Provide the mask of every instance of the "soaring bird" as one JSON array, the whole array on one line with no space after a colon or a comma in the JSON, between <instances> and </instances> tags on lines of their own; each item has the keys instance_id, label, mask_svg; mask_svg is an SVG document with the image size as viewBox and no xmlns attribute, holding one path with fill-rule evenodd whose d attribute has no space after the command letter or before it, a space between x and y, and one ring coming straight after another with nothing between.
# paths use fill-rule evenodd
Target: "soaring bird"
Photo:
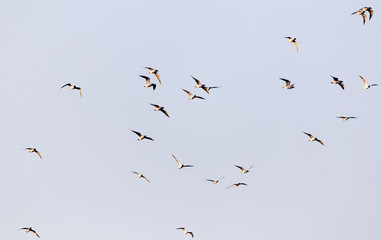
<instances>
[{"instance_id":1,"label":"soaring bird","mask_svg":"<svg viewBox=\"0 0 382 240\"><path fill-rule=\"evenodd\" d=\"M162 84L161 81L159 74L158 75L159 70L151 68L152 67L145 67L145 68L150 70L149 73L150 74L154 74L157 78L160 84Z\"/></svg>"},{"instance_id":2,"label":"soaring bird","mask_svg":"<svg viewBox=\"0 0 382 240\"><path fill-rule=\"evenodd\" d=\"M140 137L136 140L141 140L146 139L154 141L152 138L145 136L147 135L142 135L142 134L136 131L132 130L130 130L139 136Z\"/></svg>"},{"instance_id":3,"label":"soaring bird","mask_svg":"<svg viewBox=\"0 0 382 240\"><path fill-rule=\"evenodd\" d=\"M149 87L153 87L153 90L155 90L156 86L156 84L150 82L150 78L146 76L142 75L138 75L141 77L145 79L146 81L146 85L144 85L144 87L149 88Z\"/></svg>"},{"instance_id":4,"label":"soaring bird","mask_svg":"<svg viewBox=\"0 0 382 240\"><path fill-rule=\"evenodd\" d=\"M216 184L226 176L223 176L223 177L217 180L207 179L206 180L213 183L214 184Z\"/></svg>"},{"instance_id":5,"label":"soaring bird","mask_svg":"<svg viewBox=\"0 0 382 240\"><path fill-rule=\"evenodd\" d=\"M309 136L310 137L309 141L311 142L316 141L322 144L323 145L325 144L320 140L312 135L312 134L306 132L302 132L305 134Z\"/></svg>"},{"instance_id":6,"label":"soaring bird","mask_svg":"<svg viewBox=\"0 0 382 240\"><path fill-rule=\"evenodd\" d=\"M237 187L241 185L246 186L248 185L245 183L237 183L233 184L225 188L227 189L231 187Z\"/></svg>"},{"instance_id":7,"label":"soaring bird","mask_svg":"<svg viewBox=\"0 0 382 240\"><path fill-rule=\"evenodd\" d=\"M26 230L27 233L30 232L34 233L36 236L40 238L40 237L37 232L33 229L31 228L33 227L26 228L28 227L23 227L25 228L21 228L18 230Z\"/></svg>"},{"instance_id":8,"label":"soaring bird","mask_svg":"<svg viewBox=\"0 0 382 240\"><path fill-rule=\"evenodd\" d=\"M344 120L342 121L346 121L350 119L355 119L358 117L348 116L339 116L335 118L340 118Z\"/></svg>"},{"instance_id":9,"label":"soaring bird","mask_svg":"<svg viewBox=\"0 0 382 240\"><path fill-rule=\"evenodd\" d=\"M176 229L178 230L180 230L178 229L183 230L184 234L189 234L193 237L191 238L194 238L194 236L193 232L191 232L187 231L184 227L180 227Z\"/></svg>"},{"instance_id":10,"label":"soaring bird","mask_svg":"<svg viewBox=\"0 0 382 240\"><path fill-rule=\"evenodd\" d=\"M153 110L155 111L159 111L163 112L166 116L170 118L166 110L163 109L165 108L158 105L149 103L151 104L149 105L155 106L153 107L157 107Z\"/></svg>"},{"instance_id":11,"label":"soaring bird","mask_svg":"<svg viewBox=\"0 0 382 240\"><path fill-rule=\"evenodd\" d=\"M364 15L365 11L360 9L360 10L357 11L352 13L351 15L357 14L355 15L361 15L363 18L363 24L365 25L366 20L367 18L365 14Z\"/></svg>"},{"instance_id":12,"label":"soaring bird","mask_svg":"<svg viewBox=\"0 0 382 240\"><path fill-rule=\"evenodd\" d=\"M204 100L206 99L200 96L194 95L190 92L182 88L182 90L189 94L190 97L188 98L191 100L195 98L199 98Z\"/></svg>"},{"instance_id":13,"label":"soaring bird","mask_svg":"<svg viewBox=\"0 0 382 240\"><path fill-rule=\"evenodd\" d=\"M296 47L297 53L298 51L298 43L296 42L296 38L288 37L284 37L290 40L289 41L289 42L294 43Z\"/></svg>"},{"instance_id":14,"label":"soaring bird","mask_svg":"<svg viewBox=\"0 0 382 240\"><path fill-rule=\"evenodd\" d=\"M42 160L42 157L38 150L35 148L25 148L26 151L27 149L30 153L35 152Z\"/></svg>"},{"instance_id":15,"label":"soaring bird","mask_svg":"<svg viewBox=\"0 0 382 240\"><path fill-rule=\"evenodd\" d=\"M139 178L144 178L147 182L151 183L150 182L143 174L133 171L131 172L137 175L138 175Z\"/></svg>"},{"instance_id":16,"label":"soaring bird","mask_svg":"<svg viewBox=\"0 0 382 240\"><path fill-rule=\"evenodd\" d=\"M279 78L280 80L285 81L286 85L287 86L283 86L284 89L293 89L294 88L294 84L291 84L290 80L285 79L283 78Z\"/></svg>"},{"instance_id":17,"label":"soaring bird","mask_svg":"<svg viewBox=\"0 0 382 240\"><path fill-rule=\"evenodd\" d=\"M345 89L345 85L344 87L343 81L339 80L337 77L331 76L333 78L333 82L332 80L331 84L338 84L344 91Z\"/></svg>"},{"instance_id":18,"label":"soaring bird","mask_svg":"<svg viewBox=\"0 0 382 240\"><path fill-rule=\"evenodd\" d=\"M370 21L373 15L373 12L372 7L364 7L359 10L360 11L368 11L369 13L369 19Z\"/></svg>"},{"instance_id":19,"label":"soaring bird","mask_svg":"<svg viewBox=\"0 0 382 240\"><path fill-rule=\"evenodd\" d=\"M179 170L183 168L184 167L195 167L192 165L187 165L181 164L179 160L172 154L173 158L175 159L178 164L178 168Z\"/></svg>"},{"instance_id":20,"label":"soaring bird","mask_svg":"<svg viewBox=\"0 0 382 240\"><path fill-rule=\"evenodd\" d=\"M248 169L246 169L240 166L236 165L233 166L235 166L240 169L241 169L241 173L244 174L248 173L249 171L253 166L252 164Z\"/></svg>"},{"instance_id":21,"label":"soaring bird","mask_svg":"<svg viewBox=\"0 0 382 240\"><path fill-rule=\"evenodd\" d=\"M81 88L71 84L72 83L68 83L64 85L61 87L61 89L67 86L71 87L70 88L70 90L75 90L73 89L78 90L79 90L81 98L82 96L82 92Z\"/></svg>"},{"instance_id":22,"label":"soaring bird","mask_svg":"<svg viewBox=\"0 0 382 240\"><path fill-rule=\"evenodd\" d=\"M363 80L364 84L365 84L364 89L368 89L372 86L378 86L378 84L373 84L369 85L365 79L360 75L358 76Z\"/></svg>"},{"instance_id":23,"label":"soaring bird","mask_svg":"<svg viewBox=\"0 0 382 240\"><path fill-rule=\"evenodd\" d=\"M201 88L207 92L209 95L209 90L211 89L218 88L220 87L208 87L204 84L203 84L197 79L191 75L191 76L195 81L197 84L195 87L196 88Z\"/></svg>"}]
</instances>

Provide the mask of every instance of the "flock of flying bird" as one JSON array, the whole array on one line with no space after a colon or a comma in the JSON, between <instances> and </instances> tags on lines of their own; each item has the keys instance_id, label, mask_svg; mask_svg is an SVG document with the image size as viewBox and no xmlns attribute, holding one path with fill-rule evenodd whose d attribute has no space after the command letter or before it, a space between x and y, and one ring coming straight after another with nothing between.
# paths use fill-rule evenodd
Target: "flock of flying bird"
<instances>
[{"instance_id":1,"label":"flock of flying bird","mask_svg":"<svg viewBox=\"0 0 382 240\"><path fill-rule=\"evenodd\" d=\"M363 18L363 24L365 24L367 18L365 14L366 10L369 14L369 19L370 21L373 15L373 11L371 7L364 7L354 12L350 15L361 15ZM220 88L216 86L209 87L202 83L197 79L191 75L192 79L196 82L195 88L203 89L209 95L211 89ZM142 78L146 80L146 84L142 87L148 88L152 87L154 92L157 85L151 82L150 78L144 75L138 75ZM159 70L149 67L144 67L149 70L148 74L154 74L161 85L162 83L159 73L158 75ZM80 95L82 98L82 92L81 88L68 82L60 88L69 87L70 90L78 90ZM138 141L146 139L154 142L154 139L134 130L130 130L138 136ZM169 118L171 118L163 106L158 106L160 105L149 103L155 108L154 111L160 111ZM195 167L192 165L181 163L176 156L172 154L172 156L178 164L178 169ZM283 78L279 78L286 83L282 88L289 90L295 88L294 84L292 84L290 80ZM330 84L338 84L344 91L345 89L344 82L337 77L331 76L334 80ZM204 100L205 98L192 93L184 88L181 89L188 94L190 100L196 99L196 98ZM310 142L316 141L324 146L324 144L321 140L309 133L303 131L309 138ZM39 234L31 227L24 227L19 230L23 230L27 233L31 232L40 238ZM364 77L360 76L364 84L364 89L368 89L373 86L377 86L379 84L368 84ZM299 48L295 37L286 37L289 42L294 44L298 53ZM246 174L254 166L252 165L247 169L238 165L233 165L240 169L242 174ZM31 153L35 153L42 159L40 152L35 148L30 147L25 149ZM247 184L242 182L237 182L225 188L227 189L232 187L247 186ZM184 234L189 234L194 239L194 234L183 227L180 227L176 230L182 230ZM353 116L339 116L335 118L340 118L344 121L357 118ZM145 177L141 172L131 171L139 177L145 179L149 183L150 183L149 179ZM216 184L226 177L224 176L217 180L211 179L206 179L206 181Z\"/></svg>"}]
</instances>

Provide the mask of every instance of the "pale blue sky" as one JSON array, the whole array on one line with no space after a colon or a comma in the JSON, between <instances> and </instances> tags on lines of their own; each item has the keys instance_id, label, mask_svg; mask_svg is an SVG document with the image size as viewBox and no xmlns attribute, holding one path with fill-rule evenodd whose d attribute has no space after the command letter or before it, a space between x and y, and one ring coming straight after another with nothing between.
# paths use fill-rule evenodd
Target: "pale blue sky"
<instances>
[{"instance_id":1,"label":"pale blue sky","mask_svg":"<svg viewBox=\"0 0 382 240\"><path fill-rule=\"evenodd\" d=\"M179 239L191 239L176 227L185 227L195 233L195 239L330 240L378 240L382 233L381 155L381 120L382 84L380 62L381 58L382 24L380 16L381 3L377 1L304 1L300 0L282 1L127 1L115 0L19 1L1 0L0 5L0 87L2 165L0 169L0 230L4 239L37 239L17 229L32 226L43 239L70 240ZM144 65L159 69L163 84L155 92L142 86L146 83L138 75L149 75ZM362 17L350 14L363 6L371 6L375 11L374 17L363 26ZM208 94L195 87L191 74L209 86L222 86ZM82 87L83 99L77 92L59 88L68 82ZM152 137L155 141L138 141L131 128ZM164 105L171 118L154 111L150 103ZM284 90L280 77L289 79L296 85L294 90ZM189 101L182 87L207 99ZM178 170L172 154L185 164L194 164L194 168ZM310 143L302 131L310 132L326 144ZM379 86L364 90L359 74ZM346 91L331 83L331 74L344 81ZM242 175L234 165L254 166L248 174ZM43 159L22 149L34 146L42 153ZM294 45L287 41L286 36L296 37L300 47L298 54ZM343 115L358 116L355 120L343 121L334 117ZM215 179L226 176L217 186L207 182L206 177ZM137 178L131 171L142 172L152 183ZM248 186L224 189L235 182L246 182Z\"/></svg>"}]
</instances>

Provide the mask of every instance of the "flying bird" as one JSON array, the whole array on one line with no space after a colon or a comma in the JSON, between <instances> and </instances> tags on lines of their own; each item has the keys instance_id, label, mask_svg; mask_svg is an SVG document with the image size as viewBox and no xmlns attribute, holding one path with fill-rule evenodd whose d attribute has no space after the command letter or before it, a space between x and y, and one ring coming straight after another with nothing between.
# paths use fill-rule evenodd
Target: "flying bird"
<instances>
[{"instance_id":1,"label":"flying bird","mask_svg":"<svg viewBox=\"0 0 382 240\"><path fill-rule=\"evenodd\" d=\"M68 83L64 85L61 87L61 89L67 86L69 86L70 90L79 90L81 98L82 96L82 92L81 88L71 84L72 83Z\"/></svg>"},{"instance_id":2,"label":"flying bird","mask_svg":"<svg viewBox=\"0 0 382 240\"><path fill-rule=\"evenodd\" d=\"M237 183L233 184L225 188L227 189L231 187L237 187L241 185L246 186L248 185L245 183Z\"/></svg>"},{"instance_id":3,"label":"flying bird","mask_svg":"<svg viewBox=\"0 0 382 240\"><path fill-rule=\"evenodd\" d=\"M205 98L195 95L194 95L190 92L182 88L182 90L189 94L190 97L188 98L191 100L195 98L199 98L205 100Z\"/></svg>"},{"instance_id":4,"label":"flying bird","mask_svg":"<svg viewBox=\"0 0 382 240\"><path fill-rule=\"evenodd\" d=\"M361 15L363 18L363 24L365 25L367 17L366 16L364 13L366 12L364 11L360 9L360 10L357 11L352 13L351 15L357 14L355 15Z\"/></svg>"},{"instance_id":5,"label":"flying bird","mask_svg":"<svg viewBox=\"0 0 382 240\"><path fill-rule=\"evenodd\" d=\"M36 236L40 238L40 237L37 232L33 229L31 228L33 227L26 228L28 227L23 227L25 228L21 228L18 230L26 230L27 233L30 232L34 233Z\"/></svg>"},{"instance_id":6,"label":"flying bird","mask_svg":"<svg viewBox=\"0 0 382 240\"><path fill-rule=\"evenodd\" d=\"M323 145L325 144L320 140L309 133L305 132L302 132L305 134L309 136L310 137L309 141L311 142L316 141L322 144Z\"/></svg>"},{"instance_id":7,"label":"flying bird","mask_svg":"<svg viewBox=\"0 0 382 240\"><path fill-rule=\"evenodd\" d=\"M345 85L344 87L343 81L339 80L337 77L331 76L333 78L333 82L332 80L331 84L338 84L344 91L345 89Z\"/></svg>"},{"instance_id":8,"label":"flying bird","mask_svg":"<svg viewBox=\"0 0 382 240\"><path fill-rule=\"evenodd\" d=\"M179 230L183 230L184 234L189 234L193 237L191 238L194 238L194 236L193 232L191 232L187 231L184 227L180 227L176 229Z\"/></svg>"},{"instance_id":9,"label":"flying bird","mask_svg":"<svg viewBox=\"0 0 382 240\"><path fill-rule=\"evenodd\" d=\"M178 164L178 168L179 170L183 168L184 167L195 167L192 165L187 165L181 164L179 160L172 154L173 158L175 159Z\"/></svg>"},{"instance_id":10,"label":"flying bird","mask_svg":"<svg viewBox=\"0 0 382 240\"><path fill-rule=\"evenodd\" d=\"M23 150L27 150L31 153L35 152L42 160L42 157L39 151L35 148L26 148Z\"/></svg>"},{"instance_id":11,"label":"flying bird","mask_svg":"<svg viewBox=\"0 0 382 240\"><path fill-rule=\"evenodd\" d=\"M203 84L197 79L191 75L191 76L195 81L197 84L195 87L196 88L201 88L207 92L209 95L209 90L211 89L218 88L220 87L208 87L204 84ZM189 93L188 90L187 92Z\"/></svg>"},{"instance_id":12,"label":"flying bird","mask_svg":"<svg viewBox=\"0 0 382 240\"><path fill-rule=\"evenodd\" d=\"M358 117L348 116L339 116L335 118L340 118L344 120L342 121L346 121L350 119L355 119Z\"/></svg>"},{"instance_id":13,"label":"flying bird","mask_svg":"<svg viewBox=\"0 0 382 240\"><path fill-rule=\"evenodd\" d=\"M152 67L145 67L145 68L150 70L149 73L150 74L154 74L157 78L160 84L162 84L161 81L159 74L158 75L159 70L151 68Z\"/></svg>"},{"instance_id":14,"label":"flying bird","mask_svg":"<svg viewBox=\"0 0 382 240\"><path fill-rule=\"evenodd\" d=\"M142 134L136 131L132 130L130 130L139 136L140 137L136 140L141 140L146 139L154 141L152 138L145 136L147 135L142 135Z\"/></svg>"},{"instance_id":15,"label":"flying bird","mask_svg":"<svg viewBox=\"0 0 382 240\"><path fill-rule=\"evenodd\" d=\"M235 166L240 169L241 169L241 173L244 174L248 173L249 171L253 166L252 164L248 169L246 169L240 166L236 165L233 166Z\"/></svg>"},{"instance_id":16,"label":"flying bird","mask_svg":"<svg viewBox=\"0 0 382 240\"><path fill-rule=\"evenodd\" d=\"M144 178L147 182L151 183L150 182L143 174L133 171L131 172L137 175L138 175L139 178Z\"/></svg>"},{"instance_id":17,"label":"flying bird","mask_svg":"<svg viewBox=\"0 0 382 240\"><path fill-rule=\"evenodd\" d=\"M166 115L166 116L170 118L170 117L167 112L167 111L163 109L165 108L158 105L149 103L151 104L149 105L155 106L153 107L157 107L153 110L156 111L160 111Z\"/></svg>"},{"instance_id":18,"label":"flying bird","mask_svg":"<svg viewBox=\"0 0 382 240\"><path fill-rule=\"evenodd\" d=\"M373 84L369 85L365 79L360 75L358 76L363 80L364 84L365 84L364 89L368 89L372 86L378 86L378 84Z\"/></svg>"},{"instance_id":19,"label":"flying bird","mask_svg":"<svg viewBox=\"0 0 382 240\"><path fill-rule=\"evenodd\" d=\"M223 177L217 180L207 179L206 180L213 183L214 184L216 184L226 176L223 176Z\"/></svg>"},{"instance_id":20,"label":"flying bird","mask_svg":"<svg viewBox=\"0 0 382 240\"><path fill-rule=\"evenodd\" d=\"M283 86L284 89L293 89L294 88L294 84L291 84L290 80L285 79L283 78L279 78L280 80L285 81L286 85L287 86Z\"/></svg>"},{"instance_id":21,"label":"flying bird","mask_svg":"<svg viewBox=\"0 0 382 240\"><path fill-rule=\"evenodd\" d=\"M146 85L145 83L144 87L149 88L149 87L153 87L153 90L155 90L156 86L156 84L150 82L150 78L146 76L142 75L138 75L141 77L145 79L146 81Z\"/></svg>"},{"instance_id":22,"label":"flying bird","mask_svg":"<svg viewBox=\"0 0 382 240\"><path fill-rule=\"evenodd\" d=\"M364 7L359 10L360 11L368 11L369 13L369 19L370 21L373 15L373 12L372 7Z\"/></svg>"},{"instance_id":23,"label":"flying bird","mask_svg":"<svg viewBox=\"0 0 382 240\"><path fill-rule=\"evenodd\" d=\"M296 42L296 38L288 37L284 37L290 40L288 40L288 41L295 44L297 52L298 52L298 43Z\"/></svg>"}]
</instances>

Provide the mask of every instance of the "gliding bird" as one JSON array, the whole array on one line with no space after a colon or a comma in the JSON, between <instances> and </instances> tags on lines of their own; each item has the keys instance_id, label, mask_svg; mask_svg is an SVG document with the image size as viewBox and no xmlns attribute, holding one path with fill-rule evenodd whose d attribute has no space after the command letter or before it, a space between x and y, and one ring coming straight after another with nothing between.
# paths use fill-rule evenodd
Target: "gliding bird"
<instances>
[{"instance_id":1,"label":"gliding bird","mask_svg":"<svg viewBox=\"0 0 382 240\"><path fill-rule=\"evenodd\" d=\"M78 90L79 90L81 98L82 96L82 92L81 88L71 84L72 83L68 83L64 85L61 87L61 89L67 86L71 87L70 88L70 90L75 90L73 89Z\"/></svg>"}]
</instances>

